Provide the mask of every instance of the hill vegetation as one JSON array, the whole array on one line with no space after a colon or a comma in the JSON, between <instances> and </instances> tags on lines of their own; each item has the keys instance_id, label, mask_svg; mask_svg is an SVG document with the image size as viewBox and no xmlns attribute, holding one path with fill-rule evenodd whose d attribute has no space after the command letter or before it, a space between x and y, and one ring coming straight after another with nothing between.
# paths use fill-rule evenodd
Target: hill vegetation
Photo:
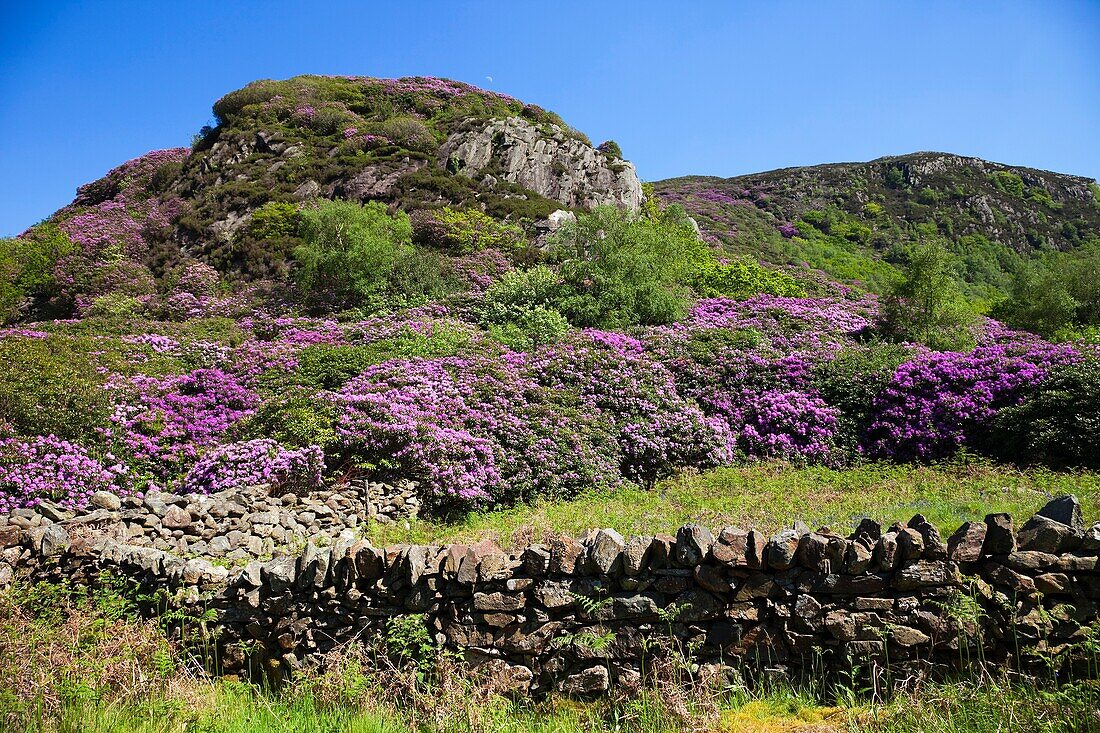
<instances>
[{"instance_id":1,"label":"hill vegetation","mask_svg":"<svg viewBox=\"0 0 1100 733\"><path fill-rule=\"evenodd\" d=\"M914 244L937 242L948 252L951 277L957 281L974 311L999 317L1014 326L1051 336L1087 333L1097 325L1095 276L1100 260L1100 206L1096 181L942 153L918 153L857 164L837 164L787 169L732 178L688 177L657 182L654 189L661 201L683 205L709 236L733 254L746 254L774 266L788 268L809 283L835 280L878 293L886 293L911 261Z\"/></svg>"}]
</instances>

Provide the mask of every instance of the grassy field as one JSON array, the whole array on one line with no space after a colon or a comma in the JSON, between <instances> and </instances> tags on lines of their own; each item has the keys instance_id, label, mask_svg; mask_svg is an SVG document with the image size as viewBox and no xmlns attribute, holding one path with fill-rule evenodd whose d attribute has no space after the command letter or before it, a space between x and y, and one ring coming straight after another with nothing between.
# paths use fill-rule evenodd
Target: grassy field
<instances>
[{"instance_id":1,"label":"grassy field","mask_svg":"<svg viewBox=\"0 0 1100 733\"><path fill-rule=\"evenodd\" d=\"M545 501L501 511L471 514L455 522L418 520L392 525L373 524L366 533L376 544L444 542L493 538L506 545L520 545L552 533L576 534L590 528L614 528L627 536L634 534L672 533L685 522L695 522L716 528L728 525L774 530L801 519L812 527L827 526L846 533L866 515L887 524L921 513L938 526L945 538L966 520L982 519L989 512L1009 512L1021 523L1055 495L1072 492L1080 498L1086 519L1100 520L1100 472L1065 473L1041 469L1019 470L986 462L957 462L931 466L872 464L841 469L813 466L800 468L781 464L756 464L685 475L663 483L653 490L632 489L585 495L566 501Z\"/></svg>"}]
</instances>

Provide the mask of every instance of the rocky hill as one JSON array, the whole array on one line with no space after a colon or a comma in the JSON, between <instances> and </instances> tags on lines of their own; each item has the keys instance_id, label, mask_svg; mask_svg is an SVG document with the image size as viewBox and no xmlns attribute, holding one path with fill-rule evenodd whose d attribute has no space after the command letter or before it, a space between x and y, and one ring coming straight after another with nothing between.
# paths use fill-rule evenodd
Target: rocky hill
<instances>
[{"instance_id":1,"label":"rocky hill","mask_svg":"<svg viewBox=\"0 0 1100 733\"><path fill-rule=\"evenodd\" d=\"M1071 250L1100 235L1100 188L1091 179L1001 164L947 153L924 152L881 158L865 163L844 163L784 169L724 179L698 176L669 179L654 184L662 201L682 203L699 222L704 231L734 250L777 264L808 264L842 280L875 280L887 276L892 246L924 236L941 235L954 244L961 257L973 260L972 269L1004 270L1005 260L1043 249ZM972 279L996 279L997 272L971 273Z\"/></svg>"},{"instance_id":2,"label":"rocky hill","mask_svg":"<svg viewBox=\"0 0 1100 733\"><path fill-rule=\"evenodd\" d=\"M286 251L256 252L248 231L253 212L269 201L296 203L319 197L382 201L408 211L449 205L478 208L499 219L540 220L557 209L585 208L604 203L637 209L643 194L633 165L618 156L618 145L596 147L557 115L513 98L445 79L298 76L284 81L260 80L224 96L213 105L216 123L196 136L192 148L155 152L119 167L100 180L82 187L74 202L53 217L71 233L106 227L114 240L125 234L127 254L137 255L157 273L183 256L207 260L224 272L265 277L285 258Z\"/></svg>"}]
</instances>

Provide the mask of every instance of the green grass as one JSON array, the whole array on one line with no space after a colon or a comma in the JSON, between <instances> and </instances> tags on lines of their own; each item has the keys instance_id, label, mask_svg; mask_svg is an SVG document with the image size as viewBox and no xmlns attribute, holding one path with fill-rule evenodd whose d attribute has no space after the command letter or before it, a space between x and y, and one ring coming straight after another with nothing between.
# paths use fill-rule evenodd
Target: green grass
<instances>
[{"instance_id":1,"label":"green grass","mask_svg":"<svg viewBox=\"0 0 1100 733\"><path fill-rule=\"evenodd\" d=\"M888 704L845 707L823 706L791 689L778 689L759 696L741 694L715 699L709 710L692 709L685 719L672 710L676 706L649 690L628 700L580 702L556 699L540 703L496 697L480 703L412 714L381 704L323 703L306 693L288 694L265 693L241 682L196 682L174 693L127 705L87 700L66 702L57 717L23 720L7 730L31 733L473 733L684 733L697 730L724 733L974 733L993 731L1026 731L1040 733L1075 733L1098 730L1097 693L1085 685L1073 685L1051 691L1035 685L990 681L927 685Z\"/></svg>"},{"instance_id":2,"label":"green grass","mask_svg":"<svg viewBox=\"0 0 1100 733\"><path fill-rule=\"evenodd\" d=\"M366 534L375 544L459 541L492 538L509 545L519 545L555 532L575 535L589 528L613 528L626 535L672 533L685 522L697 522L713 528L731 525L773 531L800 519L815 528L823 525L846 533L865 515L887 524L923 513L946 537L966 520L979 520L990 512L1009 512L1021 523L1055 495L1074 492L1081 501L1086 518L1100 520L1100 472L1067 473L1040 469L1019 470L995 464L961 461L933 466L870 464L842 469L761 464L725 468L666 481L651 491L631 487L611 493L588 493L567 501L544 501L500 511L474 513L456 521L413 520L393 525L372 524Z\"/></svg>"}]
</instances>

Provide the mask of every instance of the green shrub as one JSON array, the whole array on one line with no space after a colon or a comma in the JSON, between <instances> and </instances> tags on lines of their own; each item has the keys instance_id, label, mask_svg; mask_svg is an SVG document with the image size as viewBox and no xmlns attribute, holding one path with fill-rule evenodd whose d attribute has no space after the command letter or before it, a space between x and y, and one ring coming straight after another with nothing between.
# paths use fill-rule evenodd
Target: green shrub
<instances>
[{"instance_id":1,"label":"green shrub","mask_svg":"<svg viewBox=\"0 0 1100 733\"><path fill-rule=\"evenodd\" d=\"M964 298L955 277L950 255L939 241L916 245L910 252L909 261L903 280L892 287L883 301L879 324L881 332L892 340L918 342L939 350L954 350L970 348L974 344L971 329L976 317Z\"/></svg>"},{"instance_id":2,"label":"green shrub","mask_svg":"<svg viewBox=\"0 0 1100 733\"><path fill-rule=\"evenodd\" d=\"M622 160L624 157L621 148L618 143L613 140L607 140L600 144L597 149L602 152L611 159L617 159Z\"/></svg>"},{"instance_id":3,"label":"green shrub","mask_svg":"<svg viewBox=\"0 0 1100 733\"><path fill-rule=\"evenodd\" d=\"M55 224L47 222L34 227L24 235L16 238L0 239L0 322L6 321L17 316L22 302L27 298L46 297L56 294L57 289L54 277L54 266L60 257L75 252L77 248L71 241L66 233Z\"/></svg>"},{"instance_id":4,"label":"green shrub","mask_svg":"<svg viewBox=\"0 0 1100 733\"><path fill-rule=\"evenodd\" d=\"M325 299L332 297L341 302L350 303L360 302L385 290L403 250L411 246L411 226L407 215L400 211L392 216L388 214L385 205L374 201L362 206L348 201L322 201L315 207L301 211L301 232L304 242L293 251L298 267L296 278L306 292Z\"/></svg>"},{"instance_id":5,"label":"green shrub","mask_svg":"<svg viewBox=\"0 0 1100 733\"><path fill-rule=\"evenodd\" d=\"M246 227L247 232L255 239L262 240L293 236L297 233L300 221L299 207L293 203L278 201L269 201L254 211Z\"/></svg>"},{"instance_id":6,"label":"green shrub","mask_svg":"<svg viewBox=\"0 0 1100 733\"><path fill-rule=\"evenodd\" d=\"M143 311L145 306L138 298L120 292L113 292L93 298L90 305L83 313L84 317L95 318L100 318L108 320L125 321L135 317Z\"/></svg>"},{"instance_id":7,"label":"green shrub","mask_svg":"<svg viewBox=\"0 0 1100 733\"><path fill-rule=\"evenodd\" d=\"M340 413L334 403L310 389L292 387L284 392L262 402L253 414L241 422L236 428L242 440L269 438L289 447L301 448L319 444L327 453L339 442L334 428Z\"/></svg>"},{"instance_id":8,"label":"green shrub","mask_svg":"<svg viewBox=\"0 0 1100 733\"><path fill-rule=\"evenodd\" d=\"M1023 198L1025 193L1025 186L1021 177L1017 174L1010 171L994 171L989 177L996 188L1006 194L1020 198Z\"/></svg>"},{"instance_id":9,"label":"green shrub","mask_svg":"<svg viewBox=\"0 0 1100 733\"><path fill-rule=\"evenodd\" d=\"M366 344L344 345L317 344L308 346L299 354L296 378L303 385L324 389L336 390L370 366L393 359L426 358L453 356L468 346L471 341L471 331L458 325L434 324L431 332L425 333L408 330L394 337Z\"/></svg>"},{"instance_id":10,"label":"green shrub","mask_svg":"<svg viewBox=\"0 0 1100 733\"><path fill-rule=\"evenodd\" d=\"M518 226L498 221L476 209L457 210L447 207L439 211L431 212L426 211L420 212L413 218L413 239L417 244L444 249L461 254L473 253L488 248L511 251L522 248L526 242L523 230Z\"/></svg>"},{"instance_id":11,"label":"green shrub","mask_svg":"<svg viewBox=\"0 0 1100 733\"><path fill-rule=\"evenodd\" d=\"M1020 405L1000 410L995 419L993 445L997 446L1006 460L1028 463L1048 463L1055 466L1100 468L1100 360L1094 357L1077 364L1054 368L1037 388L1031 391Z\"/></svg>"},{"instance_id":12,"label":"green shrub","mask_svg":"<svg viewBox=\"0 0 1100 733\"><path fill-rule=\"evenodd\" d=\"M399 146L411 150L431 150L435 148L436 142L429 127L421 120L415 117L401 115L385 120L378 128L378 134L387 138Z\"/></svg>"},{"instance_id":13,"label":"green shrub","mask_svg":"<svg viewBox=\"0 0 1100 733\"><path fill-rule=\"evenodd\" d=\"M1060 332L1071 332L1100 325L1100 245L1089 244L1071 252L1052 252L1019 266L1013 278L1008 298L995 307L994 316L1017 328L1025 329L1049 338Z\"/></svg>"},{"instance_id":14,"label":"green shrub","mask_svg":"<svg viewBox=\"0 0 1100 733\"><path fill-rule=\"evenodd\" d=\"M746 259L725 264L707 263L697 272L692 282L692 286L699 295L705 297L723 296L743 300L761 293L789 297L805 297L805 291L791 276L784 272L764 268L759 263Z\"/></svg>"},{"instance_id":15,"label":"green shrub","mask_svg":"<svg viewBox=\"0 0 1100 733\"><path fill-rule=\"evenodd\" d=\"M837 444L850 455L855 455L860 442L876 416L872 408L875 398L889 382L896 368L908 358L909 350L902 345L887 343L872 343L867 345L843 350L832 359L821 363L815 370L815 385L822 398L839 411L840 416L836 430Z\"/></svg>"},{"instance_id":16,"label":"green shrub","mask_svg":"<svg viewBox=\"0 0 1100 733\"><path fill-rule=\"evenodd\" d=\"M697 236L687 216L679 206L672 206L662 211L657 221L610 207L599 207L590 213L579 216L577 222L562 227L551 242L553 256L560 261L564 286L554 305L575 325L614 328L638 324L660 324L674 321L685 313L690 301L690 290L687 286L702 267L713 260L713 253Z\"/></svg>"},{"instance_id":17,"label":"green shrub","mask_svg":"<svg viewBox=\"0 0 1100 733\"><path fill-rule=\"evenodd\" d=\"M489 332L492 338L514 350L527 350L542 345L556 343L568 332L570 325L567 319L555 309L539 306L534 306L526 310L515 319L504 323L489 325Z\"/></svg>"},{"instance_id":18,"label":"green shrub","mask_svg":"<svg viewBox=\"0 0 1100 733\"><path fill-rule=\"evenodd\" d=\"M90 354L102 347L89 338L50 337L41 339L27 338L0 338L0 419L7 420L18 433L29 435L53 434L66 439L93 441L98 437L97 428L105 424L108 410L108 397L103 378Z\"/></svg>"}]
</instances>

